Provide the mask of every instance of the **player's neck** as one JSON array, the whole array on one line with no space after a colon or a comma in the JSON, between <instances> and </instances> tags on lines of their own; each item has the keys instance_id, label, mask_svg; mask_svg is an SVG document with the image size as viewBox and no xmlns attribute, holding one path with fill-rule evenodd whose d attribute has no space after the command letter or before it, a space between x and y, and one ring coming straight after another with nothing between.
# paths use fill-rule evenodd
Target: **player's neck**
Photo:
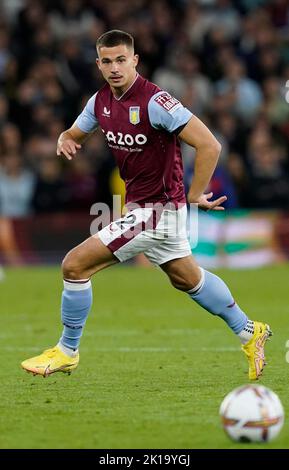
<instances>
[{"instance_id":1,"label":"player's neck","mask_svg":"<svg viewBox=\"0 0 289 470\"><path fill-rule=\"evenodd\" d=\"M120 99L129 89L133 85L137 78L138 74L136 71L135 73L131 79L122 87L114 88L112 85L111 88L112 92L116 99Z\"/></svg>"}]
</instances>

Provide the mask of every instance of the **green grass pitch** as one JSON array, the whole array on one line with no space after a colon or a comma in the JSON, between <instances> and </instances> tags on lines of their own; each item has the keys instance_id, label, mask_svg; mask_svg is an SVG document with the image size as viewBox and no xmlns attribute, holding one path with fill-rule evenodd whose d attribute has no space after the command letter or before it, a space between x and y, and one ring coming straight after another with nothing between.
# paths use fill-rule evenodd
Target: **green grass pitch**
<instances>
[{"instance_id":1,"label":"green grass pitch","mask_svg":"<svg viewBox=\"0 0 289 470\"><path fill-rule=\"evenodd\" d=\"M248 382L246 358L240 350L240 343L221 320L204 311L184 294L173 289L162 272L155 268L138 268L127 266L117 266L104 271L93 277L94 305L88 320L81 346L80 367L70 376L59 373L45 379L27 374L20 367L21 361L55 345L61 333L59 309L62 284L59 268L29 268L7 270L5 281L0 284L1 332L1 393L0 448L101 448L105 449L148 448L184 449L205 448L289 448L289 429L286 421L280 436L272 443L263 445L237 444L230 441L223 432L218 414L219 406L225 395L234 388ZM275 334L265 350L268 361L263 377L259 382L273 389L279 396L287 413L289 409L288 379L289 365L286 361L286 342L289 338L288 319L288 282L289 266L284 266L245 271L223 271L219 273L229 285L237 301L251 318L267 321Z\"/></svg>"}]
</instances>

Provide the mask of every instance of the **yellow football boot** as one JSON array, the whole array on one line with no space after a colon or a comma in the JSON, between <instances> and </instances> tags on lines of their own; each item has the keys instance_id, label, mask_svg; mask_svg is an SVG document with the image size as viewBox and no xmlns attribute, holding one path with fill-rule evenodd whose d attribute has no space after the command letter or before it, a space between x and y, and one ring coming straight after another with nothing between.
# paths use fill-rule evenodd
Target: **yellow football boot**
<instances>
[{"instance_id":1,"label":"yellow football boot","mask_svg":"<svg viewBox=\"0 0 289 470\"><path fill-rule=\"evenodd\" d=\"M252 337L246 344L242 345L242 349L246 355L248 360L249 366L249 379L254 380L258 379L262 374L263 369L266 364L264 350L265 344L267 340L272 334L269 325L254 320L254 333Z\"/></svg>"},{"instance_id":2,"label":"yellow football boot","mask_svg":"<svg viewBox=\"0 0 289 470\"><path fill-rule=\"evenodd\" d=\"M21 365L23 369L36 375L38 374L46 377L56 372L62 372L70 374L78 365L79 361L79 353L77 353L75 357L71 357L62 352L58 345L53 348L44 351L41 355L33 357L22 362Z\"/></svg>"}]
</instances>

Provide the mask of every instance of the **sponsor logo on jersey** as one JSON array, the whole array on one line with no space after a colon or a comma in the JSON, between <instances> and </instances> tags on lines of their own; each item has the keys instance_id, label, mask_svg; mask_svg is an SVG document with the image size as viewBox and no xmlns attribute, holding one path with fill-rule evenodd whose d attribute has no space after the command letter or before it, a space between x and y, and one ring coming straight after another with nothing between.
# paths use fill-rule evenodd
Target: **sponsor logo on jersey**
<instances>
[{"instance_id":1,"label":"sponsor logo on jersey","mask_svg":"<svg viewBox=\"0 0 289 470\"><path fill-rule=\"evenodd\" d=\"M106 132L102 129L105 135L108 142L108 144L115 144L121 147L131 147L135 145L136 144L141 146L147 143L147 137L143 134L138 134L134 136L133 137L130 133L124 134L121 132L117 132L116 134L112 131L108 131Z\"/></svg>"},{"instance_id":2,"label":"sponsor logo on jersey","mask_svg":"<svg viewBox=\"0 0 289 470\"><path fill-rule=\"evenodd\" d=\"M129 122L134 125L138 124L140 121L140 107L138 106L131 106L129 109Z\"/></svg>"},{"instance_id":3,"label":"sponsor logo on jersey","mask_svg":"<svg viewBox=\"0 0 289 470\"><path fill-rule=\"evenodd\" d=\"M105 106L103 109L103 114L102 115L106 117L110 117L110 110L108 110Z\"/></svg>"},{"instance_id":4,"label":"sponsor logo on jersey","mask_svg":"<svg viewBox=\"0 0 289 470\"><path fill-rule=\"evenodd\" d=\"M157 103L164 108L167 112L171 114L182 106L182 104L176 98L172 97L169 93L165 92L162 92L161 94L154 98L155 102Z\"/></svg>"}]
</instances>

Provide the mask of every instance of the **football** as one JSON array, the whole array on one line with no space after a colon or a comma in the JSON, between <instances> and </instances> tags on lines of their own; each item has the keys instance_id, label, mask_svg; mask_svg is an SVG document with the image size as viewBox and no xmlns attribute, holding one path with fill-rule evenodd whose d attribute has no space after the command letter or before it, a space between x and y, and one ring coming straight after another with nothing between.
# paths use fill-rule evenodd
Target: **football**
<instances>
[{"instance_id":1,"label":"football","mask_svg":"<svg viewBox=\"0 0 289 470\"><path fill-rule=\"evenodd\" d=\"M220 415L224 430L232 440L240 442L268 442L274 439L279 433L283 425L284 419L284 412L283 407L279 398L274 392L265 386L248 384L237 388L230 392L223 400L220 407Z\"/></svg>"}]
</instances>

